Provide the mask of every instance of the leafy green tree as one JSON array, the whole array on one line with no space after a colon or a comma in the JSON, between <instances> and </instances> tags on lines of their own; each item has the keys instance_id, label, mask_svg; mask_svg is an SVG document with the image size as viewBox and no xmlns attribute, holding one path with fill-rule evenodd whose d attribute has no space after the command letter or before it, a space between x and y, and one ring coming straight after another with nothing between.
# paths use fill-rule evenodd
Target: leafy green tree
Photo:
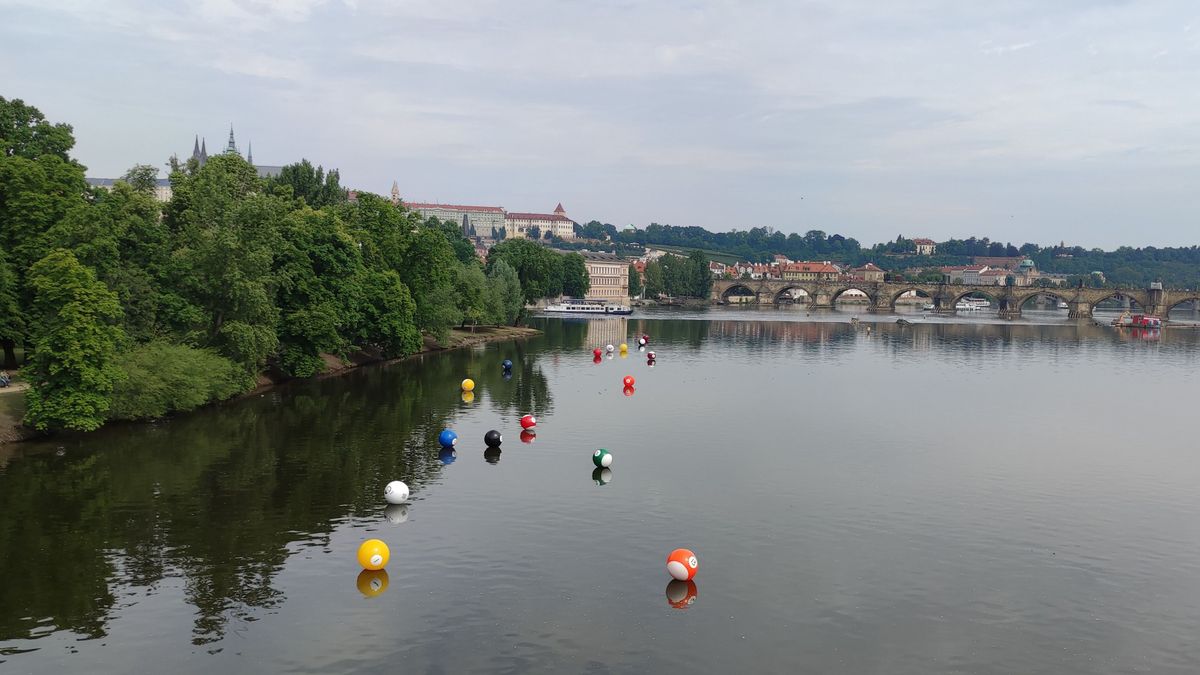
<instances>
[{"instance_id":1,"label":"leafy green tree","mask_svg":"<svg viewBox=\"0 0 1200 675\"><path fill-rule=\"evenodd\" d=\"M152 195L157 185L158 170L155 166L139 164L132 167L122 176L122 180L127 183L135 190L139 192L148 193Z\"/></svg>"},{"instance_id":2,"label":"leafy green tree","mask_svg":"<svg viewBox=\"0 0 1200 675\"><path fill-rule=\"evenodd\" d=\"M459 265L456 271L456 287L457 305L463 325L470 324L473 330L476 325L487 321L490 315L489 306L488 284L483 272L478 265Z\"/></svg>"},{"instance_id":3,"label":"leafy green tree","mask_svg":"<svg viewBox=\"0 0 1200 675\"><path fill-rule=\"evenodd\" d=\"M590 289L590 279L583 256L577 253L569 253L563 256L562 265L562 274L563 294L577 298L584 298Z\"/></svg>"},{"instance_id":4,"label":"leafy green tree","mask_svg":"<svg viewBox=\"0 0 1200 675\"><path fill-rule=\"evenodd\" d=\"M351 343L346 334L362 322L358 314L362 291L359 285L364 270L356 243L343 229L340 222L333 213L304 207L289 214L283 219L280 231L280 246L274 258L275 305L279 311L279 321L276 331L279 338L279 364L285 374L301 377L311 376L325 368L321 354L342 354Z\"/></svg>"},{"instance_id":5,"label":"leafy green tree","mask_svg":"<svg viewBox=\"0 0 1200 675\"><path fill-rule=\"evenodd\" d=\"M448 341L450 328L461 321L455 289L457 261L452 247L442 232L428 228L420 228L407 239L397 264L394 268L410 291L416 304L416 323L418 328L429 333L444 344Z\"/></svg>"},{"instance_id":6,"label":"leafy green tree","mask_svg":"<svg viewBox=\"0 0 1200 675\"><path fill-rule=\"evenodd\" d=\"M563 294L563 256L543 246L525 239L510 239L497 244L489 251L488 260L489 271L501 260L505 261L517 272L527 304L532 304L539 299L556 297Z\"/></svg>"},{"instance_id":7,"label":"leafy green tree","mask_svg":"<svg viewBox=\"0 0 1200 675\"><path fill-rule=\"evenodd\" d=\"M24 313L19 302L19 285L18 276L12 264L8 261L6 253L0 248L0 318L0 342L6 345L14 345L23 340L25 333ZM14 370L17 366L14 352L11 361L7 358L11 355L7 353L2 368Z\"/></svg>"},{"instance_id":8,"label":"leafy green tree","mask_svg":"<svg viewBox=\"0 0 1200 675\"><path fill-rule=\"evenodd\" d=\"M663 264L658 260L652 260L646 263L644 293L651 298L657 298L666 292L666 286L664 277Z\"/></svg>"},{"instance_id":9,"label":"leafy green tree","mask_svg":"<svg viewBox=\"0 0 1200 675\"><path fill-rule=\"evenodd\" d=\"M46 231L68 212L84 203L84 197L88 192L84 177L84 168L67 155L74 143L70 125L49 123L35 107L25 105L21 100L0 98L0 249L4 250L12 277L10 281L17 303L15 311L4 318L9 326L0 337L0 344L4 351L4 367L16 367L15 347L27 338L24 332L12 329L28 325L25 315L33 295L26 284L26 273L31 265L46 255L52 249Z\"/></svg>"},{"instance_id":10,"label":"leafy green tree","mask_svg":"<svg viewBox=\"0 0 1200 675\"><path fill-rule=\"evenodd\" d=\"M689 271L689 281L686 294L696 298L707 298L711 289L713 278L709 266L709 259L702 251L694 250L688 255Z\"/></svg>"},{"instance_id":11,"label":"leafy green tree","mask_svg":"<svg viewBox=\"0 0 1200 675\"><path fill-rule=\"evenodd\" d=\"M525 300L517 272L506 260L497 260L489 272L489 289L492 296L492 301L494 321L498 324L515 325L519 320L524 310Z\"/></svg>"},{"instance_id":12,"label":"leafy green tree","mask_svg":"<svg viewBox=\"0 0 1200 675\"><path fill-rule=\"evenodd\" d=\"M27 395L26 423L40 430L94 430L103 424L109 409L111 394L119 372L113 362L123 337L119 324L121 312L117 296L97 279L93 271L80 263L70 251L58 250L49 254L30 269L29 284L34 293L31 311L34 352L26 368L31 385Z\"/></svg>"},{"instance_id":13,"label":"leafy green tree","mask_svg":"<svg viewBox=\"0 0 1200 675\"><path fill-rule=\"evenodd\" d=\"M474 244L463 235L461 226L449 221L442 221L432 216L426 220L426 227L441 232L451 246L458 261L464 264L474 264L478 262Z\"/></svg>"},{"instance_id":14,"label":"leafy green tree","mask_svg":"<svg viewBox=\"0 0 1200 675\"><path fill-rule=\"evenodd\" d=\"M93 269L101 281L118 294L123 312L125 333L137 341L147 341L159 332L158 314L161 301L160 286L170 255L169 234L161 219L161 210L151 191L138 190L131 184L119 181L109 190L98 190L93 203L76 207L48 231L47 238L54 247L71 249L81 263Z\"/></svg>"},{"instance_id":15,"label":"leafy green tree","mask_svg":"<svg viewBox=\"0 0 1200 675\"><path fill-rule=\"evenodd\" d=\"M63 123L53 124L47 121L38 109L27 105L20 99L6 99L0 96L0 157L23 157L29 159L35 159L45 156L55 156L64 161L71 162L68 152L75 145L71 126Z\"/></svg>"},{"instance_id":16,"label":"leafy green tree","mask_svg":"<svg viewBox=\"0 0 1200 675\"><path fill-rule=\"evenodd\" d=\"M347 192L340 184L340 175L336 169L331 169L327 174L321 165L315 167L306 158L297 163L283 166L278 175L267 179L267 188L290 188L292 196L305 202L309 206L315 208L344 203L347 199Z\"/></svg>"},{"instance_id":17,"label":"leafy green tree","mask_svg":"<svg viewBox=\"0 0 1200 675\"><path fill-rule=\"evenodd\" d=\"M367 270L360 283L362 293L359 312L361 323L354 329L353 338L356 345L378 349L386 359L415 353L421 347L421 337L415 321L416 306L408 289L394 270Z\"/></svg>"},{"instance_id":18,"label":"leafy green tree","mask_svg":"<svg viewBox=\"0 0 1200 675\"><path fill-rule=\"evenodd\" d=\"M632 298L637 298L641 296L643 292L641 277L635 266L631 264L628 271L629 277L629 293Z\"/></svg>"},{"instance_id":19,"label":"leafy green tree","mask_svg":"<svg viewBox=\"0 0 1200 675\"><path fill-rule=\"evenodd\" d=\"M166 222L174 236L174 247L166 277L175 297L166 302L169 318L185 343L212 348L255 373L277 349L278 311L274 303L274 277L272 268L275 252L280 246L279 230L289 204L282 198L263 194L255 169L237 155L223 154L212 158L192 176L176 174L172 178L175 195L166 212Z\"/></svg>"}]
</instances>

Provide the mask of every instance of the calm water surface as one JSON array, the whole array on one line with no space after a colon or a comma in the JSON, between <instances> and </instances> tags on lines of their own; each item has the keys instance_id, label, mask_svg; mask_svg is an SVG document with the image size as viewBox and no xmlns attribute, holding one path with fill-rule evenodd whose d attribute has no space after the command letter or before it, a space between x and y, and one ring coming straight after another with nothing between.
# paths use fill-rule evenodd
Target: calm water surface
<instances>
[{"instance_id":1,"label":"calm water surface","mask_svg":"<svg viewBox=\"0 0 1200 675\"><path fill-rule=\"evenodd\" d=\"M294 386L164 423L112 428L82 440L4 448L0 466L0 671L7 673L664 672L1027 673L1196 673L1200 668L1200 459L1197 449L1198 330L1139 335L1028 313L1021 323L917 321L850 326L846 311L805 318L802 310L657 312L628 320L538 322L544 338L438 355ZM391 545L386 590L370 598L360 592L355 550L369 536ZM646 332L660 360L652 370L639 353L593 365L590 348ZM701 562L695 588L669 586L663 559L680 545L695 549ZM410 506L384 510L383 484L403 479L415 492ZM603 446L616 456L610 476L593 476L590 454ZM435 435L448 425L462 437L455 456L439 453ZM522 443L517 419L527 411L540 418L535 442ZM501 454L485 456L482 436L491 427L506 434ZM468 375L479 383L474 401L462 402L457 382ZM498 363L506 357L517 363L512 379L503 379ZM622 395L621 377L637 377L634 396Z\"/></svg>"}]
</instances>

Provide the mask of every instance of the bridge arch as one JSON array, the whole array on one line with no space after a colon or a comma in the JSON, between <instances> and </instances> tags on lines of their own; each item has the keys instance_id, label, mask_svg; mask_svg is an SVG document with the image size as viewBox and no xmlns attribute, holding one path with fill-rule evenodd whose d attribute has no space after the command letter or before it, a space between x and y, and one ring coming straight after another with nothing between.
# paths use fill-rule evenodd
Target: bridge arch
<instances>
[{"instance_id":1,"label":"bridge arch","mask_svg":"<svg viewBox=\"0 0 1200 675\"><path fill-rule=\"evenodd\" d=\"M1048 296L1060 302L1070 303L1074 300L1075 294L1071 292L1064 292L1064 290L1055 288L1043 288L1039 287L1032 291L1016 297L1014 301L1015 306L1019 309L1023 309L1026 304L1040 296Z\"/></svg>"},{"instance_id":2,"label":"bridge arch","mask_svg":"<svg viewBox=\"0 0 1200 675\"><path fill-rule=\"evenodd\" d=\"M895 309L897 301L905 294L911 292L915 292L918 297L932 301L935 297L935 292L926 287L919 285L909 285L903 287L898 290L894 288L887 291L887 303L888 307Z\"/></svg>"},{"instance_id":3,"label":"bridge arch","mask_svg":"<svg viewBox=\"0 0 1200 675\"><path fill-rule=\"evenodd\" d=\"M833 290L830 295L829 304L836 305L846 292L855 291L862 294L866 297L868 306L874 305L877 298L877 292L872 289L869 285L863 284L862 286L852 285L840 286Z\"/></svg>"},{"instance_id":4,"label":"bridge arch","mask_svg":"<svg viewBox=\"0 0 1200 675\"><path fill-rule=\"evenodd\" d=\"M997 309L1000 307L1001 299L1005 294L1005 287L1001 286L973 286L967 290L954 293L948 298L948 307L953 308L964 298L975 295L980 295L985 297L993 303L992 309Z\"/></svg>"},{"instance_id":5,"label":"bridge arch","mask_svg":"<svg viewBox=\"0 0 1200 675\"><path fill-rule=\"evenodd\" d=\"M1130 301L1130 310L1146 311L1145 297L1126 291L1118 290L1114 290L1110 292L1104 293L1089 303L1093 312L1098 309L1100 304L1109 300L1116 299L1120 300L1126 298ZM1116 311L1123 311L1119 309Z\"/></svg>"},{"instance_id":6,"label":"bridge arch","mask_svg":"<svg viewBox=\"0 0 1200 675\"><path fill-rule=\"evenodd\" d=\"M787 304L787 298L791 298L794 304L812 304L816 292L812 289L800 284L785 284L774 293L773 300L776 305L783 304ZM796 298L794 291L803 291L803 303L800 298Z\"/></svg>"},{"instance_id":7,"label":"bridge arch","mask_svg":"<svg viewBox=\"0 0 1200 675\"><path fill-rule=\"evenodd\" d=\"M757 298L758 292L747 283L731 283L721 294L720 298L722 302L729 303L732 296L745 297L749 296Z\"/></svg>"},{"instance_id":8,"label":"bridge arch","mask_svg":"<svg viewBox=\"0 0 1200 675\"><path fill-rule=\"evenodd\" d=\"M1163 317L1169 316L1169 312L1181 305L1190 302L1195 302L1200 303L1200 294L1192 293L1178 299L1172 298Z\"/></svg>"}]
</instances>

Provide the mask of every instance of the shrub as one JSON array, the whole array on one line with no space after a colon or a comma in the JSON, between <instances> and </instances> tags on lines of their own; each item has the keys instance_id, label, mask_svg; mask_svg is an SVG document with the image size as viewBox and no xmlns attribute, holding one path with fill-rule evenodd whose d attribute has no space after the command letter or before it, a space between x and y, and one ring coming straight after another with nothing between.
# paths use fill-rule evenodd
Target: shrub
<instances>
[{"instance_id":1,"label":"shrub","mask_svg":"<svg viewBox=\"0 0 1200 675\"><path fill-rule=\"evenodd\" d=\"M253 380L242 367L230 360L210 351L179 345L157 341L138 346L117 358L117 365L122 375L114 388L109 415L113 419L136 419L157 418L176 411L187 411L211 402L226 399L250 389L253 385Z\"/></svg>"}]
</instances>

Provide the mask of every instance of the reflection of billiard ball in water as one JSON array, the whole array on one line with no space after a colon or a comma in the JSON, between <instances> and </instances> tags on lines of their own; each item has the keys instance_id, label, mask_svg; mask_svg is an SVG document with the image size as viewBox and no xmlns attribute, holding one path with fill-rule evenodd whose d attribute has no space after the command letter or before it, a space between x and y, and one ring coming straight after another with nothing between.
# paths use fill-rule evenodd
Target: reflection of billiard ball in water
<instances>
[{"instance_id":1,"label":"reflection of billiard ball in water","mask_svg":"<svg viewBox=\"0 0 1200 675\"><path fill-rule=\"evenodd\" d=\"M385 518L392 524L402 524L408 520L409 506L406 504L392 504L385 508Z\"/></svg>"},{"instance_id":2,"label":"reflection of billiard ball in water","mask_svg":"<svg viewBox=\"0 0 1200 675\"><path fill-rule=\"evenodd\" d=\"M369 570L365 569L361 571L356 580L356 586L359 592L367 598L377 597L387 591L389 580L387 571L382 569L378 570Z\"/></svg>"},{"instance_id":3,"label":"reflection of billiard ball in water","mask_svg":"<svg viewBox=\"0 0 1200 675\"><path fill-rule=\"evenodd\" d=\"M536 433L531 430L523 430L520 435L520 439L522 443L529 444L533 443L536 439Z\"/></svg>"},{"instance_id":4,"label":"reflection of billiard ball in water","mask_svg":"<svg viewBox=\"0 0 1200 675\"><path fill-rule=\"evenodd\" d=\"M697 596L698 590L694 581L688 581L672 580L667 586L665 591L667 600L670 606L676 609L685 609L695 602Z\"/></svg>"},{"instance_id":5,"label":"reflection of billiard ball in water","mask_svg":"<svg viewBox=\"0 0 1200 675\"><path fill-rule=\"evenodd\" d=\"M501 455L501 450L497 447L489 447L484 452L484 458L487 463L492 464L496 464L499 462Z\"/></svg>"},{"instance_id":6,"label":"reflection of billiard ball in water","mask_svg":"<svg viewBox=\"0 0 1200 675\"><path fill-rule=\"evenodd\" d=\"M592 479L596 485L601 486L608 484L611 481L613 473L610 468L596 468L592 473Z\"/></svg>"},{"instance_id":7,"label":"reflection of billiard ball in water","mask_svg":"<svg viewBox=\"0 0 1200 675\"><path fill-rule=\"evenodd\" d=\"M443 448L439 454L439 461L444 465L448 465L453 463L457 458L456 450L452 448Z\"/></svg>"}]
</instances>

